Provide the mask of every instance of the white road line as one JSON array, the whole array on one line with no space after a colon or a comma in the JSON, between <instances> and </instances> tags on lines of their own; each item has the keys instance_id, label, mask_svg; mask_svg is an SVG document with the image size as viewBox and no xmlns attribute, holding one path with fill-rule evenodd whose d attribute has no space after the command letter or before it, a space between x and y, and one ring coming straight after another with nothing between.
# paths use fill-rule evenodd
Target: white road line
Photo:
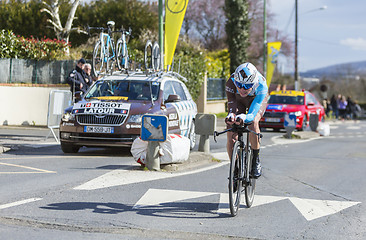
<instances>
[{"instance_id":1,"label":"white road line","mask_svg":"<svg viewBox=\"0 0 366 240\"><path fill-rule=\"evenodd\" d=\"M349 126L345 129L353 130L357 130L362 128L359 126Z\"/></svg>"},{"instance_id":2,"label":"white road line","mask_svg":"<svg viewBox=\"0 0 366 240\"><path fill-rule=\"evenodd\" d=\"M43 199L41 198L29 198L31 199L27 199L11 203L0 205L0 210L16 206L24 204L33 202L38 201Z\"/></svg>"},{"instance_id":3,"label":"white road line","mask_svg":"<svg viewBox=\"0 0 366 240\"><path fill-rule=\"evenodd\" d=\"M147 182L156 180L169 178L198 173L199 172L207 171L228 164L228 162L226 161L211 166L200 169L198 169L191 171L177 173L161 172L146 171L136 170L133 171L129 170L114 170L94 179L74 188L74 190L92 190L105 188L124 185L135 183Z\"/></svg>"},{"instance_id":4,"label":"white road line","mask_svg":"<svg viewBox=\"0 0 366 240\"><path fill-rule=\"evenodd\" d=\"M36 171L35 173L39 172L46 173L57 173L54 171L44 170L42 169L30 167L21 165L5 163L0 162L0 165L2 165L14 167L27 169ZM1 173L13 173L11 172L0 172ZM26 173L33 173L31 172L23 172ZM19 173L18 171L17 173Z\"/></svg>"}]
</instances>

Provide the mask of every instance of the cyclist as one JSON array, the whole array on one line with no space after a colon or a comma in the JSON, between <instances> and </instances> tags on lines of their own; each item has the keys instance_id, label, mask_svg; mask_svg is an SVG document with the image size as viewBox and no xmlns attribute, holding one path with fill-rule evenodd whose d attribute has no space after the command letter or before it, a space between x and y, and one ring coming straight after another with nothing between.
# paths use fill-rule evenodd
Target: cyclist
<instances>
[{"instance_id":1,"label":"cyclist","mask_svg":"<svg viewBox=\"0 0 366 240\"><path fill-rule=\"evenodd\" d=\"M229 128L233 124L240 124L254 122L248 127L252 130L258 133L260 132L259 121L265 112L268 98L268 89L265 78L260 73L253 64L247 62L240 65L226 82L226 92L228 100L228 114L225 121ZM256 178L260 177L262 171L259 156L260 143L258 138L259 137L250 132L249 139L252 149L253 164L252 167L252 176ZM237 140L237 134L229 131L227 134L227 152L231 160L232 151L234 142Z\"/></svg>"}]
</instances>

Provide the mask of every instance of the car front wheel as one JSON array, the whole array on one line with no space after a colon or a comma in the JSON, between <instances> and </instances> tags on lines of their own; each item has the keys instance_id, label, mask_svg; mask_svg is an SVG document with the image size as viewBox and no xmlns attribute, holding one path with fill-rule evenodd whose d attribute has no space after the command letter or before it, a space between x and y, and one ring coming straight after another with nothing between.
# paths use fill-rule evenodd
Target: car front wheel
<instances>
[{"instance_id":1,"label":"car front wheel","mask_svg":"<svg viewBox=\"0 0 366 240\"><path fill-rule=\"evenodd\" d=\"M301 129L299 130L304 131L306 129L307 125L307 117L305 114L304 116Z\"/></svg>"},{"instance_id":2,"label":"car front wheel","mask_svg":"<svg viewBox=\"0 0 366 240\"><path fill-rule=\"evenodd\" d=\"M76 146L72 144L64 143L61 142L61 148L64 153L77 153L79 151L80 147L78 146Z\"/></svg>"}]
</instances>

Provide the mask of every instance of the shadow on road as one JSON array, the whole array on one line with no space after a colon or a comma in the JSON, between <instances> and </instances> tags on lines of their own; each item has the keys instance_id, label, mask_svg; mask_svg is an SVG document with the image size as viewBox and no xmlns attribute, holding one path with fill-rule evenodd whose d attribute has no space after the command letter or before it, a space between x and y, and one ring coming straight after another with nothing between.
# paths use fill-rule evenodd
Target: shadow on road
<instances>
[{"instance_id":1,"label":"shadow on road","mask_svg":"<svg viewBox=\"0 0 366 240\"><path fill-rule=\"evenodd\" d=\"M211 218L223 218L230 217L230 214L217 214L218 207L218 203L202 202L177 202L163 203L156 206L146 206L138 208L133 208L133 206L120 203L111 203L89 202L65 202L63 203L56 203L50 204L44 207L39 207L42 209L50 210L67 211L92 210L93 213L106 214L117 214L127 212L134 212L138 214L142 215L173 218L192 218L196 219L200 218L204 219Z\"/></svg>"}]
</instances>

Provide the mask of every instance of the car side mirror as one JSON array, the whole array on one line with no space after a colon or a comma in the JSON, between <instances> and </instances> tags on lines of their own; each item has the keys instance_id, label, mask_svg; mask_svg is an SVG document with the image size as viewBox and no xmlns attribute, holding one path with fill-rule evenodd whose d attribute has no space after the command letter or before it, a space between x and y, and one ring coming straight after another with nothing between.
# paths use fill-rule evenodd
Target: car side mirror
<instances>
[{"instance_id":1,"label":"car side mirror","mask_svg":"<svg viewBox=\"0 0 366 240\"><path fill-rule=\"evenodd\" d=\"M308 102L308 104L306 105L310 106L314 106L316 104L313 102Z\"/></svg>"},{"instance_id":2,"label":"car side mirror","mask_svg":"<svg viewBox=\"0 0 366 240\"><path fill-rule=\"evenodd\" d=\"M167 101L166 99L165 103L175 102L179 102L181 100L179 95L177 95L171 94L173 95L169 95Z\"/></svg>"}]
</instances>

